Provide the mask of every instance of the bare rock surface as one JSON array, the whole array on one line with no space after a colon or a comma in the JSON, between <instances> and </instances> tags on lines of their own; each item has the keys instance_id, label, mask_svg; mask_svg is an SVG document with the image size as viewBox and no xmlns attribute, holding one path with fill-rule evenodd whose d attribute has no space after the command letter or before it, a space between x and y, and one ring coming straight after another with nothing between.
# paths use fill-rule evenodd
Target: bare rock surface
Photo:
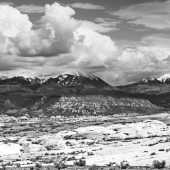
<instances>
[{"instance_id":1,"label":"bare rock surface","mask_svg":"<svg viewBox=\"0 0 170 170\"><path fill-rule=\"evenodd\" d=\"M8 161L17 159L22 158L22 165L24 160L30 160L38 156L42 157L44 159L49 158L49 155L61 155L66 158L67 164L73 164L73 160L69 158L74 156L76 160L84 156L87 162L87 165L105 165L110 162L114 162L119 163L124 160L127 160L131 165L138 166L145 166L152 163L154 159L162 160L166 160L168 165L170 162L168 158L170 155L169 148L170 150L170 128L166 124L161 121L155 120L146 120L136 123L117 124L113 124L106 126L93 126L81 127L74 129L63 130L56 133L44 134L30 137L26 136L2 137L0 139L0 153L1 159Z\"/></svg>"}]
</instances>

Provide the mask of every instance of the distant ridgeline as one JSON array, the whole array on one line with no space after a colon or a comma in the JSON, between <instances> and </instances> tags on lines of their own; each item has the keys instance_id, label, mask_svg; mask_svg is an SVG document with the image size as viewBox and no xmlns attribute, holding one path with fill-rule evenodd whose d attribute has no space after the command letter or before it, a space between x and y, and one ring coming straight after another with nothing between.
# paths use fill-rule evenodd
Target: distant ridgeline
<instances>
[{"instance_id":1,"label":"distant ridgeline","mask_svg":"<svg viewBox=\"0 0 170 170\"><path fill-rule=\"evenodd\" d=\"M54 113L67 114L81 114L85 115L92 114L111 114L127 112L136 112L145 113L159 111L164 108L169 109L170 97L169 99L170 91L170 83L168 83L170 79L167 75L163 77L158 79L154 78L150 78L144 79L140 82L125 86L114 87L110 85L98 77L96 76L77 72L75 73L67 73L61 74L57 76L50 75L40 76L32 78L22 76L9 78L5 76L0 78L0 112L8 112L8 114L16 114L24 112L23 109L26 109L25 112L30 112L30 111L34 113L45 112L49 114Z\"/></svg>"},{"instance_id":2,"label":"distant ridgeline","mask_svg":"<svg viewBox=\"0 0 170 170\"><path fill-rule=\"evenodd\" d=\"M153 104L148 100L143 99L139 99L124 97L116 97L97 95L87 95L83 96L77 96L47 97L43 97L39 100L35 100L35 104L32 103L28 108L27 104L27 108L19 107L18 107L13 104L8 100L3 106L3 113L5 113L8 115L16 115L20 114L20 115L28 113L28 114L32 114L35 116L44 113L50 116L55 115L71 116L74 115L103 115L124 114L130 114L135 113L150 114L158 112L164 109Z\"/></svg>"}]
</instances>

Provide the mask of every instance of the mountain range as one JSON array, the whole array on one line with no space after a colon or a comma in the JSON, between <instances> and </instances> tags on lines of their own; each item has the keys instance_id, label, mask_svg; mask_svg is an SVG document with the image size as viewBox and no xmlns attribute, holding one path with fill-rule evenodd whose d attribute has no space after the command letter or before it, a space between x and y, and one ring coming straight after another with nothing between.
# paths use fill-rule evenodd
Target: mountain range
<instances>
[{"instance_id":1,"label":"mountain range","mask_svg":"<svg viewBox=\"0 0 170 170\"><path fill-rule=\"evenodd\" d=\"M96 91L100 91L101 94L103 90L113 90L131 93L134 94L134 93L147 94L157 94L166 93L170 91L169 87L170 83L170 74L166 74L158 78L151 77L147 77L138 82L129 85L114 87L110 85L98 77L97 76L84 73L76 72L70 71L72 72L67 72L60 74L56 76L52 75L40 75L36 77L31 77L17 76L9 78L6 76L1 76L0 79L0 93L13 93L21 91L23 94L23 91L31 93L31 92L36 93L46 92L49 93L54 90L58 90L58 94L62 95L68 92L75 92L76 94L81 93L86 93L90 92L94 93Z\"/></svg>"},{"instance_id":2,"label":"mountain range","mask_svg":"<svg viewBox=\"0 0 170 170\"><path fill-rule=\"evenodd\" d=\"M124 91L128 91L130 93L150 94L150 95L152 94L156 95L165 94L170 92L170 74L166 74L158 78L152 77L147 77L136 83L131 84L123 86L119 86L120 89Z\"/></svg>"},{"instance_id":3,"label":"mountain range","mask_svg":"<svg viewBox=\"0 0 170 170\"><path fill-rule=\"evenodd\" d=\"M42 75L35 77L31 77L17 76L9 78L4 75L0 77L0 110L6 109L10 106L14 108L30 108L39 109L43 107L44 108L51 107L51 105L58 101L61 96L97 96L110 96L115 98L126 98L122 100L124 101L130 101L125 99L130 98L138 100L146 100L145 104L146 103L150 102L158 107L169 109L170 97L170 75L167 74L158 78L147 77L136 83L128 85L115 87L110 85L97 76L84 73L76 72L66 72L56 76L52 75ZM5 104L8 103L8 105Z\"/></svg>"},{"instance_id":4,"label":"mountain range","mask_svg":"<svg viewBox=\"0 0 170 170\"><path fill-rule=\"evenodd\" d=\"M170 74L166 74L158 78L150 77L145 78L142 80L141 81L141 82L155 84L153 83L158 84L170 84Z\"/></svg>"},{"instance_id":5,"label":"mountain range","mask_svg":"<svg viewBox=\"0 0 170 170\"><path fill-rule=\"evenodd\" d=\"M60 84L64 86L72 86L76 85L79 81L81 79L85 78L89 80L97 80L101 81L101 79L99 77L85 73L74 71L67 72L69 71L66 72L55 76L51 74L47 75L43 74L37 76L37 77L19 76L9 77L1 74L0 78L0 82L14 83L17 82L15 83L23 84L21 83L33 85L39 84L42 84L52 79L56 79L58 84ZM140 81L138 83L158 84L170 84L170 74L166 74L158 78L152 77L148 77L144 78ZM102 83L103 81L106 86L107 82L106 84L103 80Z\"/></svg>"},{"instance_id":6,"label":"mountain range","mask_svg":"<svg viewBox=\"0 0 170 170\"><path fill-rule=\"evenodd\" d=\"M93 75L80 73L81 72L67 72L69 73L64 73L57 76L49 75L40 75L36 77L31 77L17 76L9 78L10 77L5 76L1 76L0 79L0 84L13 84L28 85L32 86L45 83L54 82L61 85L65 87L74 86L76 86L80 84L81 83L85 85L92 85L101 87L101 86L105 87L104 86L112 87L111 86L98 77Z\"/></svg>"}]
</instances>

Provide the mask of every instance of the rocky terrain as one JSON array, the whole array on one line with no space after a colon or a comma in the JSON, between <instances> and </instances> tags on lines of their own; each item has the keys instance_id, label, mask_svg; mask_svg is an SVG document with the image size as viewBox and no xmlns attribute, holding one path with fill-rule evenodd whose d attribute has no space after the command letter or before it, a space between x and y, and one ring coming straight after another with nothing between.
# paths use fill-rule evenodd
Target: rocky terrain
<instances>
[{"instance_id":1,"label":"rocky terrain","mask_svg":"<svg viewBox=\"0 0 170 170\"><path fill-rule=\"evenodd\" d=\"M145 99L139 99L127 97L116 97L97 95L91 95L77 96L73 96L47 97L47 96L35 98L25 98L21 97L19 101L15 98L1 102L1 114L5 114L11 116L23 116L27 114L34 117L41 115L46 116L52 116L61 115L66 116L79 115L77 116L86 115L108 115L128 113L136 113L134 112L146 114L149 113L155 113L160 112L166 110L163 108L155 105L150 102L149 100ZM18 102L21 100L21 103Z\"/></svg>"},{"instance_id":2,"label":"rocky terrain","mask_svg":"<svg viewBox=\"0 0 170 170\"><path fill-rule=\"evenodd\" d=\"M157 106L169 109L170 98L169 97L170 90L169 77L163 76L160 78L150 78L144 79L137 83L125 86L114 87L105 82L97 76L76 72L68 72L56 76L52 75L43 75L36 77L25 77L19 76L9 78L5 76L0 78L0 111L4 112L5 109L10 107L6 107L5 103L9 100L14 109L26 109L33 110L44 109L48 110L49 106L57 102L63 96L71 97L71 96L79 98L79 96L83 97L88 95L91 96L109 96L115 98L124 98L126 101L128 97L139 102L138 103L142 100L148 102L148 101ZM121 101L118 110L121 110ZM36 105L38 103L42 103L43 99L43 105L40 104ZM145 110L145 107L141 110Z\"/></svg>"},{"instance_id":3,"label":"rocky terrain","mask_svg":"<svg viewBox=\"0 0 170 170\"><path fill-rule=\"evenodd\" d=\"M170 139L169 137L170 133L170 116L168 112L163 114L150 115L142 116L139 114L128 116L124 115L89 117L90 116L74 117L64 117L60 116L56 117L32 119L28 117L17 119L11 123L6 121L5 116L0 121L1 134L0 143L0 157L2 165L15 166L19 164L23 167L29 167L34 166L37 162L45 166L53 166L56 159L60 159L63 161L69 166L73 165L75 161L81 159L86 160L86 165L91 166L95 164L99 166L106 166L110 164L120 165L120 162L127 161L132 166L151 166L154 160L166 160L166 165L170 165L169 159L170 153L170 149L169 145Z\"/></svg>"},{"instance_id":4,"label":"rocky terrain","mask_svg":"<svg viewBox=\"0 0 170 170\"><path fill-rule=\"evenodd\" d=\"M74 114L93 115L100 114L104 115L111 114L109 115L128 112L129 110L134 111L140 111L147 112L147 110L157 110L162 109L154 105L147 100L131 98L123 98L121 97L117 98L109 96L108 97L104 96L74 96L70 97L64 96L66 97L61 97L58 102L50 106L49 111L57 112L59 111L63 113L70 113L70 112Z\"/></svg>"},{"instance_id":5,"label":"rocky terrain","mask_svg":"<svg viewBox=\"0 0 170 170\"><path fill-rule=\"evenodd\" d=\"M80 164L87 164L87 169L93 165L106 167L113 166L119 167L123 164L129 164L134 167L139 166L151 166L154 160L165 161L168 167L170 164L169 159L170 149L169 145L170 139L170 123L169 104L170 100L168 91L169 89L168 78L165 76L159 79L153 78L144 79L138 83L121 87L113 87L94 75L81 74L83 73L64 73L55 77L51 75L41 76L33 78L17 77L10 78L6 77L0 78L0 164L4 169L4 166L9 168L20 167L30 167L40 165L48 167L55 167L60 161L71 168ZM159 93L156 93L160 87Z\"/></svg>"}]
</instances>

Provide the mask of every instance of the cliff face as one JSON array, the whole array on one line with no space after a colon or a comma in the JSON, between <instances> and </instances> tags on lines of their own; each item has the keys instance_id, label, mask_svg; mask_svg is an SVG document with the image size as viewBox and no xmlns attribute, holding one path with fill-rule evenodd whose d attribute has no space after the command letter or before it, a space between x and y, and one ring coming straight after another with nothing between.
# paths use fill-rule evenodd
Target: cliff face
<instances>
[{"instance_id":1,"label":"cliff face","mask_svg":"<svg viewBox=\"0 0 170 170\"><path fill-rule=\"evenodd\" d=\"M109 97L101 96L77 96L73 97L61 97L58 102L55 103L51 105L48 109L50 111L57 112L59 111L64 114L71 113L78 114L82 114L86 115L91 114L110 114L125 113L129 111L138 112L138 111L143 112L159 110L160 108L153 104L147 100L141 99L137 99L122 97L116 98L118 97L113 97L107 96Z\"/></svg>"},{"instance_id":2,"label":"cliff face","mask_svg":"<svg viewBox=\"0 0 170 170\"><path fill-rule=\"evenodd\" d=\"M108 115L128 113L136 113L149 114L158 112L164 109L153 104L148 100L144 99L138 99L126 97L115 97L98 95L87 95L85 96L67 96L41 97L35 98L31 97L24 100L23 98L14 99L1 102L1 112L8 113L13 113L13 110L15 110L15 115L21 114L24 113L32 114L37 113L45 113L49 115L54 115L52 114L59 115L67 116L78 115ZM26 111L23 112L23 108L27 108ZM13 107L8 107L9 103Z\"/></svg>"},{"instance_id":3,"label":"cliff face","mask_svg":"<svg viewBox=\"0 0 170 170\"><path fill-rule=\"evenodd\" d=\"M160 110L155 105L168 108L170 101L168 91L170 94L169 85L156 83L156 86L154 83L158 81L157 79L148 79L145 81L131 85L119 87L113 87L108 84L98 77L93 75L84 75L80 73L68 73L66 74L61 74L56 77L36 78L32 78L16 77L4 79L0 80L0 112L4 110L9 109L5 104L6 101L10 101L14 106L19 110L25 108L29 110L37 111L41 110L49 112L58 112L64 114L64 113L83 114L107 114L122 113L128 111L135 112L139 112L146 113L153 110ZM161 95L156 93L161 89ZM69 96L64 98L59 96L65 96ZM45 98L42 100L43 96ZM75 102L77 104L75 107Z\"/></svg>"}]
</instances>

